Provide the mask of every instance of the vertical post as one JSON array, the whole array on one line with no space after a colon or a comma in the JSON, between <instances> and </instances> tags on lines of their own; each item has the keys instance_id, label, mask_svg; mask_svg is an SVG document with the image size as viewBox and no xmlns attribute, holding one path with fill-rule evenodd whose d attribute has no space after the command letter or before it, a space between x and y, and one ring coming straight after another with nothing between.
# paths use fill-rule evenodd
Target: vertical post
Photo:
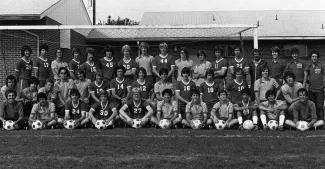
<instances>
[{"instance_id":1,"label":"vertical post","mask_svg":"<svg viewBox=\"0 0 325 169\"><path fill-rule=\"evenodd\" d=\"M93 25L96 25L96 0L93 0Z\"/></svg>"},{"instance_id":2,"label":"vertical post","mask_svg":"<svg viewBox=\"0 0 325 169\"><path fill-rule=\"evenodd\" d=\"M256 27L252 28L254 29L254 49L258 49L258 28Z\"/></svg>"},{"instance_id":3,"label":"vertical post","mask_svg":"<svg viewBox=\"0 0 325 169\"><path fill-rule=\"evenodd\" d=\"M242 49L242 56L245 57L244 43L242 37L242 32L240 32L240 46Z\"/></svg>"}]
</instances>

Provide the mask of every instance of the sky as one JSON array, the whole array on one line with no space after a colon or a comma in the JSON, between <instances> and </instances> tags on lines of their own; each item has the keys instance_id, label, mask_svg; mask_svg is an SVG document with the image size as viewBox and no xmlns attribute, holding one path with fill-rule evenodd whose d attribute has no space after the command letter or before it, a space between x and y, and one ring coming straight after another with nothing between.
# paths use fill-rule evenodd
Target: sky
<instances>
[{"instance_id":1,"label":"sky","mask_svg":"<svg viewBox=\"0 0 325 169\"><path fill-rule=\"evenodd\" d=\"M140 21L142 16L144 12L150 12L173 11L208 11L241 10L325 10L325 0L96 0L96 4L97 22L100 20L107 20L108 15L112 16L112 19L116 19L118 15L122 18L128 18L136 21ZM88 6L88 0L84 0L86 7Z\"/></svg>"}]
</instances>

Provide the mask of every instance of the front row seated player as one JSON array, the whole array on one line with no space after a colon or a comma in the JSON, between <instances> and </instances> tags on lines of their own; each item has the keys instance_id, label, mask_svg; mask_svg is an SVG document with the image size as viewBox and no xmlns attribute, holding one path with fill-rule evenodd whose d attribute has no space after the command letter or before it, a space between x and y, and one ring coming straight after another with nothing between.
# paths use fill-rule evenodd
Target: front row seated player
<instances>
[{"instance_id":1,"label":"front row seated player","mask_svg":"<svg viewBox=\"0 0 325 169\"><path fill-rule=\"evenodd\" d=\"M142 99L141 95L140 91L141 92L140 88L133 88L132 91L131 96L132 94L132 100L127 101L122 107L119 112L120 112L120 118L127 124L131 126L133 125L133 119L140 119L141 121L141 126L144 126L149 120L151 121L155 121L150 118L152 118L153 110L150 106L148 102ZM127 111L128 109L128 113Z\"/></svg>"},{"instance_id":2,"label":"front row seated player","mask_svg":"<svg viewBox=\"0 0 325 169\"><path fill-rule=\"evenodd\" d=\"M166 119L170 121L170 127L173 127L182 121L182 118L178 116L178 106L177 101L173 100L172 99L173 95L173 91L172 90L167 88L162 91L163 100L157 102L157 112L156 117L154 117L152 118L152 122L158 126L159 126L159 124L162 119Z\"/></svg>"},{"instance_id":3,"label":"front row seated player","mask_svg":"<svg viewBox=\"0 0 325 169\"><path fill-rule=\"evenodd\" d=\"M316 129L324 125L324 121L322 120L318 120L317 122L317 117L316 108L314 103L308 99L308 91L304 88L302 88L297 91L297 94L299 98L299 100L298 101L293 103L290 107L292 108L293 114L293 119L288 119L286 120L286 124L291 127L296 128L298 127L298 121L304 121L308 122L308 126L309 128L313 127Z\"/></svg>"},{"instance_id":4,"label":"front row seated player","mask_svg":"<svg viewBox=\"0 0 325 169\"><path fill-rule=\"evenodd\" d=\"M263 126L263 130L268 130L268 126L267 124L269 120L274 120L278 121L279 125L278 129L281 131L283 131L283 125L285 121L285 112L287 109L287 105L284 101L275 99L276 93L273 91L275 90L268 90L265 95L267 101L262 102L259 106L260 112L260 116Z\"/></svg>"},{"instance_id":5,"label":"front row seated player","mask_svg":"<svg viewBox=\"0 0 325 169\"><path fill-rule=\"evenodd\" d=\"M213 121L215 124L219 122L219 120L224 120L226 124L226 128L229 128L238 123L238 120L234 118L233 117L233 105L228 99L227 95L227 91L223 89L218 93L219 95L220 101L216 103L213 107L211 111L211 117Z\"/></svg>"},{"instance_id":6,"label":"front row seated player","mask_svg":"<svg viewBox=\"0 0 325 169\"><path fill-rule=\"evenodd\" d=\"M246 120L252 120L254 125L254 130L258 130L258 120L257 109L258 105L253 101L250 100L250 93L251 93L249 88L243 88L245 89L241 90L241 97L242 97L241 101L238 102L234 104L234 109L237 116L238 121L239 125L239 130L244 130L243 123Z\"/></svg>"},{"instance_id":7,"label":"front row seated player","mask_svg":"<svg viewBox=\"0 0 325 169\"><path fill-rule=\"evenodd\" d=\"M40 120L42 123L42 127L43 129L47 129L55 125L56 125L55 112L55 107L54 103L48 101L45 93L38 93L37 98L38 103L34 104L31 113L29 117L29 125L32 126L32 123L36 121L36 120Z\"/></svg>"},{"instance_id":8,"label":"front row seated player","mask_svg":"<svg viewBox=\"0 0 325 169\"><path fill-rule=\"evenodd\" d=\"M5 92L6 99L8 100L4 100L1 106L0 113L0 119L2 123L2 126L4 126L6 121L11 120L15 123L14 124L15 129L22 129L26 127L27 127L27 121L28 120L24 119L23 106L22 102L14 100L16 99L17 94L15 90L10 89Z\"/></svg>"}]
</instances>

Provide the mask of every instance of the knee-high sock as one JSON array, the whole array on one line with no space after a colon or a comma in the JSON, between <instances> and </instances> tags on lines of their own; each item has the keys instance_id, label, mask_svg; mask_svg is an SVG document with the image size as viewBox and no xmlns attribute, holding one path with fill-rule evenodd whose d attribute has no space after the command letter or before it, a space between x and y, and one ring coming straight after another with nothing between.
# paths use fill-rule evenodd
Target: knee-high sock
<instances>
[{"instance_id":1,"label":"knee-high sock","mask_svg":"<svg viewBox=\"0 0 325 169\"><path fill-rule=\"evenodd\" d=\"M261 117L262 124L265 125L267 124L266 116L264 115L259 116Z\"/></svg>"},{"instance_id":2,"label":"knee-high sock","mask_svg":"<svg viewBox=\"0 0 325 169\"><path fill-rule=\"evenodd\" d=\"M279 126L282 126L283 125L285 120L285 116L284 115L280 115L279 118Z\"/></svg>"},{"instance_id":3,"label":"knee-high sock","mask_svg":"<svg viewBox=\"0 0 325 169\"><path fill-rule=\"evenodd\" d=\"M253 123L256 124L258 123L258 117L257 116L253 116Z\"/></svg>"},{"instance_id":4,"label":"knee-high sock","mask_svg":"<svg viewBox=\"0 0 325 169\"><path fill-rule=\"evenodd\" d=\"M240 115L240 117L238 117L238 121L240 125L243 123L243 119Z\"/></svg>"}]
</instances>

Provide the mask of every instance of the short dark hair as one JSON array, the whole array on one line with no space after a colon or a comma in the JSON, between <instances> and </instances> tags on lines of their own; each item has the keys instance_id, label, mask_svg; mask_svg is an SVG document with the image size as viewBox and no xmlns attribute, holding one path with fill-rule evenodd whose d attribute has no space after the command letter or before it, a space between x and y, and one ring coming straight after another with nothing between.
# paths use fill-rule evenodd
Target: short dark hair
<instances>
[{"instance_id":1,"label":"short dark hair","mask_svg":"<svg viewBox=\"0 0 325 169\"><path fill-rule=\"evenodd\" d=\"M305 92L305 94L307 97L309 93L308 93L307 89L303 88L300 88L297 92L297 96L299 96L299 93L304 92Z\"/></svg>"},{"instance_id":2,"label":"short dark hair","mask_svg":"<svg viewBox=\"0 0 325 169\"><path fill-rule=\"evenodd\" d=\"M54 80L52 78L48 78L45 80L45 84L50 83L54 84Z\"/></svg>"},{"instance_id":3,"label":"short dark hair","mask_svg":"<svg viewBox=\"0 0 325 169\"><path fill-rule=\"evenodd\" d=\"M288 76L292 77L294 82L296 79L296 78L295 74L291 71L286 71L283 76L284 81L287 83L287 80L286 80Z\"/></svg>"},{"instance_id":4,"label":"short dark hair","mask_svg":"<svg viewBox=\"0 0 325 169\"><path fill-rule=\"evenodd\" d=\"M214 75L214 70L211 68L207 70L205 76L207 77L210 73L213 77Z\"/></svg>"},{"instance_id":5,"label":"short dark hair","mask_svg":"<svg viewBox=\"0 0 325 169\"><path fill-rule=\"evenodd\" d=\"M179 51L179 57L181 52L181 51L185 51L184 52L186 55L186 59L189 59L189 52L187 48L185 47L181 47Z\"/></svg>"},{"instance_id":6,"label":"short dark hair","mask_svg":"<svg viewBox=\"0 0 325 169\"><path fill-rule=\"evenodd\" d=\"M268 67L266 66L262 68L260 72L261 75L263 71L268 70L269 75L270 73L270 71Z\"/></svg>"},{"instance_id":7,"label":"short dark hair","mask_svg":"<svg viewBox=\"0 0 325 169\"><path fill-rule=\"evenodd\" d=\"M232 50L236 51L234 50L239 49L240 51L241 52L242 52L242 48L239 46L234 46L236 47Z\"/></svg>"},{"instance_id":8,"label":"short dark hair","mask_svg":"<svg viewBox=\"0 0 325 169\"><path fill-rule=\"evenodd\" d=\"M255 49L252 50L252 55L254 55L254 53L258 53L261 57L261 50L255 48Z\"/></svg>"},{"instance_id":9,"label":"short dark hair","mask_svg":"<svg viewBox=\"0 0 325 169\"><path fill-rule=\"evenodd\" d=\"M87 48L86 51L86 57L89 53L93 55L94 55L94 48Z\"/></svg>"},{"instance_id":10,"label":"short dark hair","mask_svg":"<svg viewBox=\"0 0 325 169\"><path fill-rule=\"evenodd\" d=\"M292 55L294 53L298 53L299 55L299 51L298 47L294 46L295 47L292 47L290 51L290 55Z\"/></svg>"},{"instance_id":11,"label":"short dark hair","mask_svg":"<svg viewBox=\"0 0 325 169\"><path fill-rule=\"evenodd\" d=\"M57 52L60 51L61 53L61 58L63 58L63 49L62 48L58 48L55 50L54 57L55 59L57 56Z\"/></svg>"},{"instance_id":12,"label":"short dark hair","mask_svg":"<svg viewBox=\"0 0 325 169\"><path fill-rule=\"evenodd\" d=\"M47 95L45 93L41 92L37 94L37 100L38 102L41 98L45 98L46 101L47 99Z\"/></svg>"},{"instance_id":13,"label":"short dark hair","mask_svg":"<svg viewBox=\"0 0 325 169\"><path fill-rule=\"evenodd\" d=\"M101 90L99 93L100 98L102 95L106 95L108 98L108 92L105 90Z\"/></svg>"},{"instance_id":14,"label":"short dark hair","mask_svg":"<svg viewBox=\"0 0 325 169\"><path fill-rule=\"evenodd\" d=\"M140 49L143 47L148 49L149 48L149 44L146 42L141 42L139 46Z\"/></svg>"},{"instance_id":15,"label":"short dark hair","mask_svg":"<svg viewBox=\"0 0 325 169\"><path fill-rule=\"evenodd\" d=\"M168 69L166 68L161 68L159 71L159 75L162 75L164 73L168 75Z\"/></svg>"},{"instance_id":16,"label":"short dark hair","mask_svg":"<svg viewBox=\"0 0 325 169\"><path fill-rule=\"evenodd\" d=\"M22 46L21 52L21 56L22 58L25 54L24 55L25 50L29 50L31 54L32 52L31 46L30 48L28 45L23 45L25 46Z\"/></svg>"},{"instance_id":17,"label":"short dark hair","mask_svg":"<svg viewBox=\"0 0 325 169\"><path fill-rule=\"evenodd\" d=\"M192 88L191 95L191 96L195 94L198 94L200 97L200 90L198 88L194 88L193 90Z\"/></svg>"},{"instance_id":18,"label":"short dark hair","mask_svg":"<svg viewBox=\"0 0 325 169\"><path fill-rule=\"evenodd\" d=\"M40 44L39 51L40 53L42 49L46 49L44 50L48 51L48 46L46 44L42 44L41 46Z\"/></svg>"},{"instance_id":19,"label":"short dark hair","mask_svg":"<svg viewBox=\"0 0 325 169\"><path fill-rule=\"evenodd\" d=\"M269 90L265 93L265 97L267 100L270 95L274 95L275 98L276 95L274 90Z\"/></svg>"},{"instance_id":20,"label":"short dark hair","mask_svg":"<svg viewBox=\"0 0 325 169\"><path fill-rule=\"evenodd\" d=\"M171 96L173 96L173 92L172 89L167 89L169 88L165 89L162 91L162 95L163 97L165 93L167 93Z\"/></svg>"},{"instance_id":21,"label":"short dark hair","mask_svg":"<svg viewBox=\"0 0 325 169\"><path fill-rule=\"evenodd\" d=\"M186 67L184 67L181 71L181 76L183 76L183 74L188 73L186 74L191 75L191 71L190 68Z\"/></svg>"},{"instance_id":22,"label":"short dark hair","mask_svg":"<svg viewBox=\"0 0 325 169\"><path fill-rule=\"evenodd\" d=\"M80 94L79 90L75 88L72 88L70 91L70 96L69 94L70 98L73 94L75 94L80 98L81 95Z\"/></svg>"},{"instance_id":23,"label":"short dark hair","mask_svg":"<svg viewBox=\"0 0 325 169\"><path fill-rule=\"evenodd\" d=\"M241 95L245 94L250 95L251 91L250 89L245 87L245 88L241 90Z\"/></svg>"},{"instance_id":24,"label":"short dark hair","mask_svg":"<svg viewBox=\"0 0 325 169\"><path fill-rule=\"evenodd\" d=\"M14 86L18 85L17 84L17 79L12 75L8 75L6 79L6 82L5 83L8 88L8 80L14 80Z\"/></svg>"},{"instance_id":25,"label":"short dark hair","mask_svg":"<svg viewBox=\"0 0 325 169\"><path fill-rule=\"evenodd\" d=\"M77 53L80 55L81 55L81 52L79 48L73 48L72 50L72 54Z\"/></svg>"},{"instance_id":26,"label":"short dark hair","mask_svg":"<svg viewBox=\"0 0 325 169\"><path fill-rule=\"evenodd\" d=\"M311 50L309 57L311 58L313 54L316 54L318 58L320 57L320 53L318 51L314 50L312 52Z\"/></svg>"},{"instance_id":27,"label":"short dark hair","mask_svg":"<svg viewBox=\"0 0 325 169\"><path fill-rule=\"evenodd\" d=\"M243 69L242 69L238 67L235 69L235 73L234 73L235 75L238 71L239 72L243 75L244 74Z\"/></svg>"},{"instance_id":28,"label":"short dark hair","mask_svg":"<svg viewBox=\"0 0 325 169\"><path fill-rule=\"evenodd\" d=\"M63 69L64 70L65 70L67 74L67 77L71 77L70 76L69 70L65 67L60 67L58 71L59 75Z\"/></svg>"},{"instance_id":29,"label":"short dark hair","mask_svg":"<svg viewBox=\"0 0 325 169\"><path fill-rule=\"evenodd\" d=\"M227 91L224 89L223 89L219 91L218 96L220 97L221 92L222 93L226 93L224 94L228 95Z\"/></svg>"},{"instance_id":30,"label":"short dark hair","mask_svg":"<svg viewBox=\"0 0 325 169\"><path fill-rule=\"evenodd\" d=\"M116 66L115 70L115 74L117 77L117 71L121 69L123 70L123 74L125 74L126 70L124 66Z\"/></svg>"},{"instance_id":31,"label":"short dark hair","mask_svg":"<svg viewBox=\"0 0 325 169\"><path fill-rule=\"evenodd\" d=\"M271 55L273 50L274 51L278 53L279 56L280 54L280 48L276 46L273 46L271 49Z\"/></svg>"},{"instance_id":32,"label":"short dark hair","mask_svg":"<svg viewBox=\"0 0 325 169\"><path fill-rule=\"evenodd\" d=\"M84 70L79 70L81 69L77 70L77 74L83 74L84 77L86 77L86 74Z\"/></svg>"},{"instance_id":33,"label":"short dark hair","mask_svg":"<svg viewBox=\"0 0 325 169\"><path fill-rule=\"evenodd\" d=\"M224 49L218 46L215 46L214 50L214 54L216 51L220 51L222 56L224 52Z\"/></svg>"},{"instance_id":34,"label":"short dark hair","mask_svg":"<svg viewBox=\"0 0 325 169\"><path fill-rule=\"evenodd\" d=\"M104 50L104 56L106 56L106 52L111 52L113 56L115 53L115 51L113 46L109 45L107 45Z\"/></svg>"},{"instance_id":35,"label":"short dark hair","mask_svg":"<svg viewBox=\"0 0 325 169\"><path fill-rule=\"evenodd\" d=\"M5 94L5 96L8 100L8 96L10 93L14 93L16 98L17 94L18 93L14 90L10 89L6 91Z\"/></svg>"},{"instance_id":36,"label":"short dark hair","mask_svg":"<svg viewBox=\"0 0 325 169\"><path fill-rule=\"evenodd\" d=\"M28 84L30 87L30 84L35 84L37 86L39 83L39 79L35 78L37 77L31 76L29 80L28 79Z\"/></svg>"},{"instance_id":37,"label":"short dark hair","mask_svg":"<svg viewBox=\"0 0 325 169\"><path fill-rule=\"evenodd\" d=\"M146 78L147 74L147 72L145 68L141 67L138 69L137 69L136 73L137 77L139 77L139 73L141 70L144 75L144 78Z\"/></svg>"},{"instance_id":38,"label":"short dark hair","mask_svg":"<svg viewBox=\"0 0 325 169\"><path fill-rule=\"evenodd\" d=\"M205 51L203 50L198 50L197 55L198 58L200 55L203 55L206 60L207 56L207 55Z\"/></svg>"}]
</instances>

